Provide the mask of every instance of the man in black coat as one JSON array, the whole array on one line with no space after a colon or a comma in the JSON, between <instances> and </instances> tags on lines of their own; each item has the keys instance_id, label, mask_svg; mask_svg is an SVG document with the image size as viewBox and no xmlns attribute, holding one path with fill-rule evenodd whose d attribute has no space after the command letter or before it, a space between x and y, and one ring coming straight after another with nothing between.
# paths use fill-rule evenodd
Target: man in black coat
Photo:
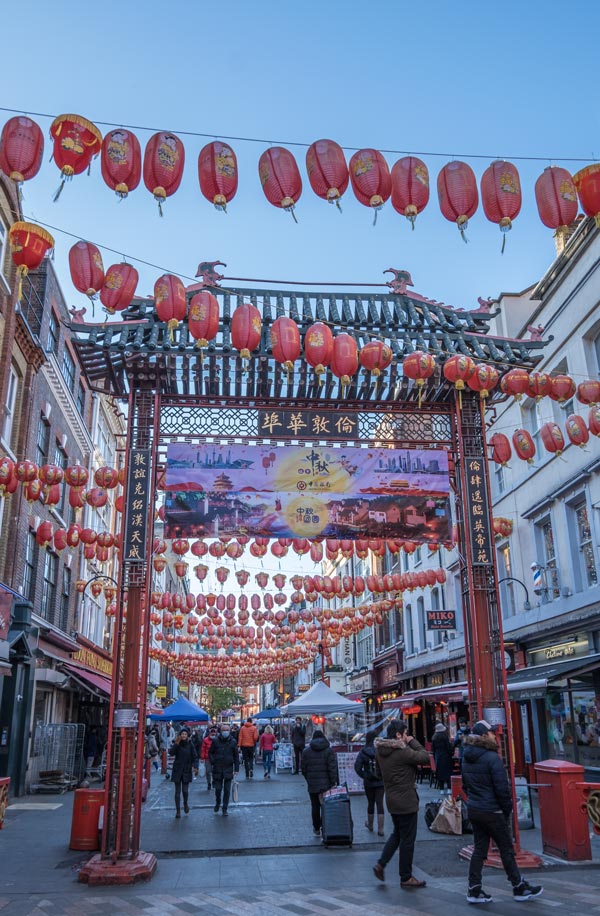
<instances>
[{"instance_id":1,"label":"man in black coat","mask_svg":"<svg viewBox=\"0 0 600 916\"><path fill-rule=\"evenodd\" d=\"M224 725L219 734L212 742L209 751L209 760L211 765L213 784L215 791L215 814L219 811L222 796L222 816L227 816L232 781L234 774L239 772L239 758L237 741L232 735L229 725Z\"/></svg>"},{"instance_id":2,"label":"man in black coat","mask_svg":"<svg viewBox=\"0 0 600 916\"><path fill-rule=\"evenodd\" d=\"M301 769L307 783L307 787L311 803L311 810L314 834L319 835L321 831L321 802L320 795L338 784L338 768L336 756L322 730L318 729L314 731L312 740L302 753L301 764Z\"/></svg>"},{"instance_id":3,"label":"man in black coat","mask_svg":"<svg viewBox=\"0 0 600 916\"><path fill-rule=\"evenodd\" d=\"M198 767L198 756L190 737L189 728L183 726L174 742L169 749L169 755L174 757L171 780L175 783L175 794L176 818L180 818L180 799L183 790L184 813L189 814L188 794L189 786L193 778L193 770Z\"/></svg>"},{"instance_id":4,"label":"man in black coat","mask_svg":"<svg viewBox=\"0 0 600 916\"><path fill-rule=\"evenodd\" d=\"M302 723L301 717L297 717L291 733L291 740L294 752L294 765L293 774L299 774L301 769L301 757L305 747L306 739L306 728Z\"/></svg>"},{"instance_id":5,"label":"man in black coat","mask_svg":"<svg viewBox=\"0 0 600 916\"><path fill-rule=\"evenodd\" d=\"M516 862L513 843L509 824L513 806L512 795L505 768L499 754L493 726L483 719L473 725L472 734L464 737L464 750L462 764L462 782L468 798L468 812L474 834L474 850L470 862L467 902L473 904L492 902L493 898L482 889L482 868L488 852L490 839L494 840L500 854L504 869L513 887L514 900L523 901L542 895L543 886L532 886L523 879Z\"/></svg>"}]
</instances>

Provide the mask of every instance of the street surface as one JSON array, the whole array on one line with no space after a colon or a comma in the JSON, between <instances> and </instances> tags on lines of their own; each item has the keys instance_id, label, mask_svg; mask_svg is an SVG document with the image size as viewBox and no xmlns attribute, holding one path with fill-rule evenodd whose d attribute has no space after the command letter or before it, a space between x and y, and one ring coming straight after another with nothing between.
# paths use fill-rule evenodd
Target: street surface
<instances>
[{"instance_id":1,"label":"street surface","mask_svg":"<svg viewBox=\"0 0 600 916\"><path fill-rule=\"evenodd\" d=\"M174 819L173 784L155 774L143 813L143 849L156 853L160 864L152 881L127 887L90 888L77 882L77 871L89 854L68 850L73 794L27 796L13 801L7 812L4 830L0 832L0 915L5 916L138 916L177 916L187 914L218 916L312 916L318 914L349 916L368 914L451 916L471 910L465 899L467 866L457 852L470 839L430 834L420 816L414 874L427 880L427 889L403 892L399 886L397 858L388 865L385 885L375 880L371 870L384 840L364 828L366 801L362 795L351 797L356 839L352 849L325 849L312 832L309 803L303 778L285 773L264 781L259 767L252 781L240 776L240 803L231 807L228 819L213 812L214 796L206 790L204 781L195 780L190 792L191 812L179 820ZM593 837L594 864L577 866L546 858L542 869L526 873L531 882L544 884L544 896L526 904L532 914L600 914L600 837ZM486 868L484 887L496 900L481 910L506 916L521 912L525 904L515 902L503 872ZM523 847L541 853L541 834L536 828L522 833ZM426 785L420 789L421 806L438 794ZM392 822L386 817L386 833Z\"/></svg>"}]
</instances>

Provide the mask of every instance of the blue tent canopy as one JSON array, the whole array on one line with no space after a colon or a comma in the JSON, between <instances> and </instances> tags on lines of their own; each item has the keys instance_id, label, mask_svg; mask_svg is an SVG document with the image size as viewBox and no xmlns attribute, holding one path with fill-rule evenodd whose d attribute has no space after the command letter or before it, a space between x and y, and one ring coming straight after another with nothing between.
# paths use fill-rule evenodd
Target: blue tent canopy
<instances>
[{"instance_id":1,"label":"blue tent canopy","mask_svg":"<svg viewBox=\"0 0 600 916\"><path fill-rule=\"evenodd\" d=\"M204 722L209 721L209 716L207 712L184 697L180 697L177 701L167 708L160 714L154 714L149 717L152 721L197 722Z\"/></svg>"},{"instance_id":2,"label":"blue tent canopy","mask_svg":"<svg viewBox=\"0 0 600 916\"><path fill-rule=\"evenodd\" d=\"M269 707L252 716L255 719L270 719L281 718L283 715L278 707Z\"/></svg>"}]
</instances>

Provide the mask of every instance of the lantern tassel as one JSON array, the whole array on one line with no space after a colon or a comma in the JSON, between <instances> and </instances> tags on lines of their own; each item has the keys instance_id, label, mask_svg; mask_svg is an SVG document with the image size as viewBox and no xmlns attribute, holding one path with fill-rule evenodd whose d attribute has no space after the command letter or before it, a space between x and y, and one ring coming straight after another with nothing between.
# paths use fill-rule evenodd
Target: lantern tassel
<instances>
[{"instance_id":1,"label":"lantern tassel","mask_svg":"<svg viewBox=\"0 0 600 916\"><path fill-rule=\"evenodd\" d=\"M158 203L159 215L162 219L163 215L162 202L159 198Z\"/></svg>"},{"instance_id":2,"label":"lantern tassel","mask_svg":"<svg viewBox=\"0 0 600 916\"><path fill-rule=\"evenodd\" d=\"M57 202L61 195L65 185L66 179L64 176L59 187L55 193L53 197L53 202Z\"/></svg>"},{"instance_id":3,"label":"lantern tassel","mask_svg":"<svg viewBox=\"0 0 600 916\"><path fill-rule=\"evenodd\" d=\"M460 227L459 228L462 239L465 244L468 244L468 240L465 234L464 228Z\"/></svg>"},{"instance_id":4,"label":"lantern tassel","mask_svg":"<svg viewBox=\"0 0 600 916\"><path fill-rule=\"evenodd\" d=\"M504 254L506 243L506 239L507 237L505 233L503 235L501 250L501 254Z\"/></svg>"},{"instance_id":5,"label":"lantern tassel","mask_svg":"<svg viewBox=\"0 0 600 916\"><path fill-rule=\"evenodd\" d=\"M336 199L335 201L335 205L339 212L341 213L343 212L341 207L339 199Z\"/></svg>"}]
</instances>

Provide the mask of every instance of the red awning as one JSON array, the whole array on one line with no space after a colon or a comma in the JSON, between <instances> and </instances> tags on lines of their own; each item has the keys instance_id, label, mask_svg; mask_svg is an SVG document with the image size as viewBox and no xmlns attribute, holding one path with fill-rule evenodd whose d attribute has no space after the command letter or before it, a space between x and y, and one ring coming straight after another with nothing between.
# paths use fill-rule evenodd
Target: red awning
<instances>
[{"instance_id":1,"label":"red awning","mask_svg":"<svg viewBox=\"0 0 600 916\"><path fill-rule=\"evenodd\" d=\"M85 687L95 693L101 692L109 696L111 692L111 680L101 675L73 665L65 664L63 667L68 671L69 675Z\"/></svg>"}]
</instances>

